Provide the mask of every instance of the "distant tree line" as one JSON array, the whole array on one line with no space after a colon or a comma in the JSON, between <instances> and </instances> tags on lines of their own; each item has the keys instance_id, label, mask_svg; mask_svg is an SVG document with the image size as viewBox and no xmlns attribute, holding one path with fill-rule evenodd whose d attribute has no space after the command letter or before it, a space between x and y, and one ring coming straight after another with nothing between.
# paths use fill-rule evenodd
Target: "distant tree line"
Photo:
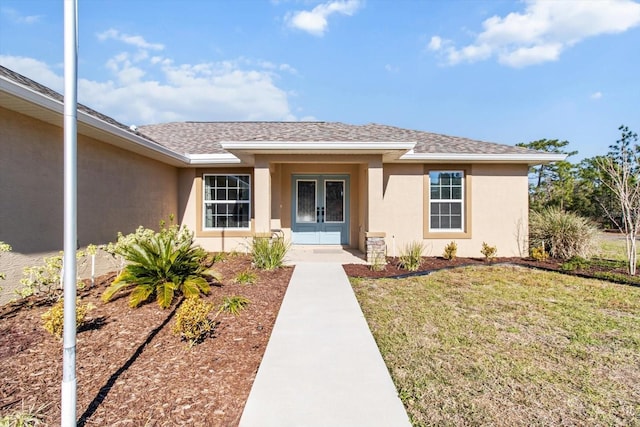
<instances>
[{"instance_id":1,"label":"distant tree line","mask_svg":"<svg viewBox=\"0 0 640 427\"><path fill-rule=\"evenodd\" d=\"M532 167L529 176L529 193L530 209L540 211L550 207L557 207L565 211L575 213L590 219L605 229L618 229L623 222L623 208L612 187L612 179L617 171L622 171L622 166L625 162L630 166L629 173L630 184L640 183L640 165L637 160L640 156L640 148L637 143L638 139L637 135L625 126L620 126L621 138L611 145L607 154L584 159L576 164L569 160L579 152L568 150L569 141L543 139L526 143L518 143L517 146L553 153L567 154L567 160ZM614 167L607 169L606 164Z\"/></svg>"}]
</instances>

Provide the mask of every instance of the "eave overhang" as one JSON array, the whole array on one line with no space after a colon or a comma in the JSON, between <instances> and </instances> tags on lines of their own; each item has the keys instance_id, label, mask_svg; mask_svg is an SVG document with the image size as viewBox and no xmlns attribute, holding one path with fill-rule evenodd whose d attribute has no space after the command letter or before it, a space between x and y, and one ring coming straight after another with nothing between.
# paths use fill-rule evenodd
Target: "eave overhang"
<instances>
[{"instance_id":1,"label":"eave overhang","mask_svg":"<svg viewBox=\"0 0 640 427\"><path fill-rule=\"evenodd\" d=\"M416 153L411 151L398 158L398 163L476 163L525 164L530 165L547 164L552 162L566 160L567 154L545 153L525 153L521 154L515 153L501 154L463 153Z\"/></svg>"},{"instance_id":2,"label":"eave overhang","mask_svg":"<svg viewBox=\"0 0 640 427\"><path fill-rule=\"evenodd\" d=\"M175 166L185 166L189 164L189 158L174 151L112 124L104 121L84 111L77 109L77 126L78 134L94 138L111 145ZM63 128L64 112L64 106L62 102L0 76L0 106L36 119Z\"/></svg>"}]
</instances>

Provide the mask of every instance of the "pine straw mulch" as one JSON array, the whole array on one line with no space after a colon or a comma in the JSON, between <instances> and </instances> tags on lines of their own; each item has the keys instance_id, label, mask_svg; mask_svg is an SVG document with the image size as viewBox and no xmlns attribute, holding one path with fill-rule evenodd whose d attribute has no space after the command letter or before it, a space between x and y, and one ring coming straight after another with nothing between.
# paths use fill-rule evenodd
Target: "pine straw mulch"
<instances>
[{"instance_id":1,"label":"pine straw mulch","mask_svg":"<svg viewBox=\"0 0 640 427\"><path fill-rule=\"evenodd\" d=\"M99 296L115 275L102 276L94 288L80 291L82 302L91 302L97 307L88 314L89 325L77 333L77 407L78 425L95 426L170 426L174 425L227 426L237 425L262 358L293 269L284 268L270 272L254 270L259 280L253 285L233 284L234 275L251 267L248 256L234 256L213 266L223 277L222 283L212 286L212 293L205 298L218 306L224 296L239 295L247 297L252 303L238 316L221 313L213 335L191 349L171 331L178 299L170 309L162 310L153 302L132 310L128 305L128 295L117 296L109 303L102 303ZM0 306L0 416L25 410L40 411L45 425L57 425L60 420L60 390L62 378L62 342L42 329L41 315L49 306L32 298L17 304Z\"/></svg>"}]
</instances>

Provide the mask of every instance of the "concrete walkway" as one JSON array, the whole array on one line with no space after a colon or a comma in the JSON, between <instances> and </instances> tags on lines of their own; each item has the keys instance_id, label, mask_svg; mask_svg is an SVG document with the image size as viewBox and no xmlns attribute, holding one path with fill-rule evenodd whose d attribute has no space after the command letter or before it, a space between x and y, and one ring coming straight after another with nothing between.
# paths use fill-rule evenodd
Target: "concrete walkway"
<instances>
[{"instance_id":1,"label":"concrete walkway","mask_svg":"<svg viewBox=\"0 0 640 427\"><path fill-rule=\"evenodd\" d=\"M342 267L339 263L310 263L302 262L297 264L277 318L273 331L240 422L240 427L338 427L342 426L397 427L410 426L409 420Z\"/></svg>"}]
</instances>

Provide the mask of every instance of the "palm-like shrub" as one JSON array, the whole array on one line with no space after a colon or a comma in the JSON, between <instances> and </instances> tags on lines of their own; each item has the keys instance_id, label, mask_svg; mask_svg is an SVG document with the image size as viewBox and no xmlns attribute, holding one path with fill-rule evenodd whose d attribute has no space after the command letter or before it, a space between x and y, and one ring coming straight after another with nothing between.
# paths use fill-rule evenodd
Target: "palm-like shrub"
<instances>
[{"instance_id":1,"label":"palm-like shrub","mask_svg":"<svg viewBox=\"0 0 640 427\"><path fill-rule=\"evenodd\" d=\"M531 212L529 226L529 240L532 248L541 247L546 248L552 257L566 260L576 256L588 258L593 250L598 229L587 219L572 213L563 211L557 208L548 208L539 212L535 211Z\"/></svg>"},{"instance_id":2,"label":"palm-like shrub","mask_svg":"<svg viewBox=\"0 0 640 427\"><path fill-rule=\"evenodd\" d=\"M126 289L133 288L129 303L131 307L136 307L154 296L161 308L166 308L170 306L176 294L181 294L187 297L198 297L201 292L207 294L211 290L207 278L216 276L214 272L206 268L203 261L206 257L206 252L201 248L193 245L193 234L183 227L172 226L167 229L162 228L160 232L137 239L131 243L120 248L119 252L128 262L121 273L105 291L102 296L103 301L108 301L117 293Z\"/></svg>"}]
</instances>

